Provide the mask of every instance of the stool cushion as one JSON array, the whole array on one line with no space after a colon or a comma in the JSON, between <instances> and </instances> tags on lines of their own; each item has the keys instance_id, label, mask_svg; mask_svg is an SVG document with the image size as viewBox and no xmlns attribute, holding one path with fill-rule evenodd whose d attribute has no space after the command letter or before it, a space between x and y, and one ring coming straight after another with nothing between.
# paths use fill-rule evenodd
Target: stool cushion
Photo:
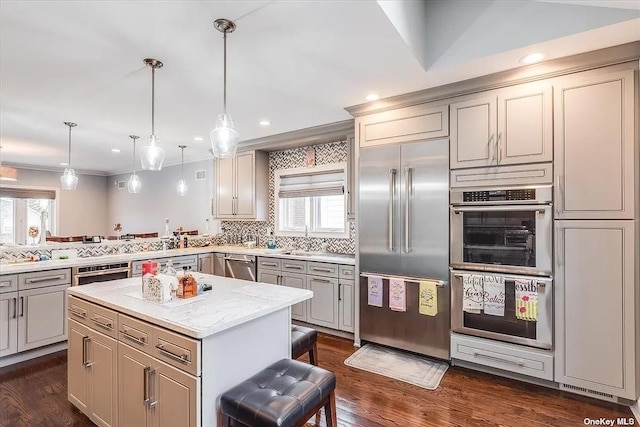
<instances>
[{"instance_id":1,"label":"stool cushion","mask_svg":"<svg viewBox=\"0 0 640 427\"><path fill-rule=\"evenodd\" d=\"M291 348L292 358L296 359L310 350L313 345L317 340L317 332L315 329L294 325L291 326Z\"/></svg>"},{"instance_id":2,"label":"stool cushion","mask_svg":"<svg viewBox=\"0 0 640 427\"><path fill-rule=\"evenodd\" d=\"M290 359L283 359L266 368L247 380L224 393L220 399L222 413L248 426L257 426L290 427L300 424L305 418L313 415L312 411L326 399L335 388L336 382L335 375L327 370L298 361Z\"/></svg>"}]
</instances>

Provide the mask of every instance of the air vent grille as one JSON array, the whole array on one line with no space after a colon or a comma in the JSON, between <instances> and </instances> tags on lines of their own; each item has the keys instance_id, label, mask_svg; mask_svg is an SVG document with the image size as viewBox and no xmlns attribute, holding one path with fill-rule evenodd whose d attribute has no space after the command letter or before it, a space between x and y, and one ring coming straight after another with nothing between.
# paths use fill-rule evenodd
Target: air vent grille
<instances>
[{"instance_id":1,"label":"air vent grille","mask_svg":"<svg viewBox=\"0 0 640 427\"><path fill-rule=\"evenodd\" d=\"M206 179L206 170L197 170L195 173L195 180L197 181L201 181Z\"/></svg>"},{"instance_id":2,"label":"air vent grille","mask_svg":"<svg viewBox=\"0 0 640 427\"><path fill-rule=\"evenodd\" d=\"M609 401L616 402L618 401L613 395L584 388L571 385L564 384L560 384L561 389L569 390L574 392L578 392L581 394L589 396L598 396Z\"/></svg>"},{"instance_id":3,"label":"air vent grille","mask_svg":"<svg viewBox=\"0 0 640 427\"><path fill-rule=\"evenodd\" d=\"M118 181L117 185L119 190L127 188L126 187L126 182L124 181Z\"/></svg>"}]
</instances>

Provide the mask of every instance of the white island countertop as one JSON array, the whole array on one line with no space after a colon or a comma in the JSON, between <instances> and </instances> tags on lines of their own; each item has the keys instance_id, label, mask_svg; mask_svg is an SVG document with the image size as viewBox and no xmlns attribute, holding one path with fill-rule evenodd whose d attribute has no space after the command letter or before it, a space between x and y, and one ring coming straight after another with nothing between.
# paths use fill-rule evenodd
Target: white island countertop
<instances>
[{"instance_id":1,"label":"white island countertop","mask_svg":"<svg viewBox=\"0 0 640 427\"><path fill-rule=\"evenodd\" d=\"M140 299L141 285L140 277L103 282L67 288L68 294L100 305L191 337L201 339L226 330L306 300L313 296L313 291L241 280L198 273L193 274L198 283L211 284L214 288L197 297L184 300L175 300L164 305Z\"/></svg>"}]
</instances>

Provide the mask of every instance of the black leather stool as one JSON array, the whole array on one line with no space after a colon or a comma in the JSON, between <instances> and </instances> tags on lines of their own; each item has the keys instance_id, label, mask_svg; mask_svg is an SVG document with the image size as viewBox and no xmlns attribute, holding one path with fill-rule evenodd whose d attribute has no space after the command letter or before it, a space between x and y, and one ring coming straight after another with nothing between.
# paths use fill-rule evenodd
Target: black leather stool
<instances>
[{"instance_id":1,"label":"black leather stool","mask_svg":"<svg viewBox=\"0 0 640 427\"><path fill-rule=\"evenodd\" d=\"M308 352L309 353L310 363L317 366L317 331L311 328L295 325L291 325L291 356L293 360Z\"/></svg>"},{"instance_id":2,"label":"black leather stool","mask_svg":"<svg viewBox=\"0 0 640 427\"><path fill-rule=\"evenodd\" d=\"M336 379L334 374L324 369L291 359L282 359L221 395L220 400L223 427L229 427L233 420L243 426L254 427L301 427L324 406L327 427L337 427L337 420L335 402L335 393Z\"/></svg>"}]
</instances>

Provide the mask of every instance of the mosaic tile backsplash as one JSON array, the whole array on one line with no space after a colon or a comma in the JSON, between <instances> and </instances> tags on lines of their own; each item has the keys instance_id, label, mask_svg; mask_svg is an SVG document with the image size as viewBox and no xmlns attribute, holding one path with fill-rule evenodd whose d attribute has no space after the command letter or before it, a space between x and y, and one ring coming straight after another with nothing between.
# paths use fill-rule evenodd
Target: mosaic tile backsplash
<instances>
[{"instance_id":1,"label":"mosaic tile backsplash","mask_svg":"<svg viewBox=\"0 0 640 427\"><path fill-rule=\"evenodd\" d=\"M248 236L257 237L260 246L265 246L268 237L267 228L275 229L275 191L274 174L275 170L301 167L305 166L306 153L307 147L269 153L269 220L253 222L241 221L222 221L222 234L218 236L221 244L240 243L247 240ZM349 221L349 238L313 238L276 236L276 244L278 248L293 249L306 249L307 240L309 246L308 250L315 251L321 251L323 242L327 244L329 252L351 254L355 254L355 223ZM314 146L315 152L316 165L320 165L343 162L347 162L348 150L347 141L340 141Z\"/></svg>"}]
</instances>

